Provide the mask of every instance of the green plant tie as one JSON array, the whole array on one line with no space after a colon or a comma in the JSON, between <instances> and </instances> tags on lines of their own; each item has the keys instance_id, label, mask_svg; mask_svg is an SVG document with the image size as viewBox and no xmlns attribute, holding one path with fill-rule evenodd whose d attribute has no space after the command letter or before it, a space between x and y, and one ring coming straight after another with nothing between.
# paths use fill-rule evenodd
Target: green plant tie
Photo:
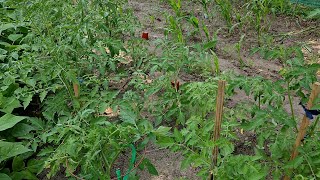
<instances>
[{"instance_id":1,"label":"green plant tie","mask_svg":"<svg viewBox=\"0 0 320 180\"><path fill-rule=\"evenodd\" d=\"M121 180L121 173L120 169L118 169L116 170L117 180Z\"/></svg>"},{"instance_id":2,"label":"green plant tie","mask_svg":"<svg viewBox=\"0 0 320 180\"><path fill-rule=\"evenodd\" d=\"M318 0L289 0L293 3L298 3L303 4L309 6L316 7L320 7L320 1Z\"/></svg>"},{"instance_id":3,"label":"green plant tie","mask_svg":"<svg viewBox=\"0 0 320 180\"><path fill-rule=\"evenodd\" d=\"M131 160L130 162L128 171L124 174L126 174L123 178L123 180L128 180L129 176L129 175L131 171L134 167L134 166L136 159L136 150L133 144L128 145L131 147ZM121 180L121 173L120 169L118 169L116 170L117 178L119 180Z\"/></svg>"}]
</instances>

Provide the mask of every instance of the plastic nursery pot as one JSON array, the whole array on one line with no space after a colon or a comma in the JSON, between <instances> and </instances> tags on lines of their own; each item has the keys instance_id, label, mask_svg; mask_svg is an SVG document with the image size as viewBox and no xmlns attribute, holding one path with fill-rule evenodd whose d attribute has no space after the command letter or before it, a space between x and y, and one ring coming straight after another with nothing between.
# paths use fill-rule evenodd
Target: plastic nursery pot
<instances>
[{"instance_id":1,"label":"plastic nursery pot","mask_svg":"<svg viewBox=\"0 0 320 180\"><path fill-rule=\"evenodd\" d=\"M142 38L148 40L149 40L148 33L147 32L143 32L142 34Z\"/></svg>"}]
</instances>

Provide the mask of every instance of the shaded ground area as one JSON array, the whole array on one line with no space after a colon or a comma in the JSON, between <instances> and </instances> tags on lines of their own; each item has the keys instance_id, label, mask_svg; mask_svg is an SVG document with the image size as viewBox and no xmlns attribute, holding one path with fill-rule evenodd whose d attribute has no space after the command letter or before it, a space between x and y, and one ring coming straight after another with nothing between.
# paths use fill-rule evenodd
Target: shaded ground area
<instances>
[{"instance_id":1,"label":"shaded ground area","mask_svg":"<svg viewBox=\"0 0 320 180\"><path fill-rule=\"evenodd\" d=\"M158 180L177 179L192 179L196 180L201 178L196 176L197 171L195 170L197 169L190 168L183 170L180 169L180 163L183 159L183 158L180 153L173 153L166 149L159 149L154 145L149 145L148 149L152 150L146 154L146 157L151 160L151 161L155 166L159 172L159 176L152 176L148 173L146 171L138 173L140 174L141 180Z\"/></svg>"}]
</instances>

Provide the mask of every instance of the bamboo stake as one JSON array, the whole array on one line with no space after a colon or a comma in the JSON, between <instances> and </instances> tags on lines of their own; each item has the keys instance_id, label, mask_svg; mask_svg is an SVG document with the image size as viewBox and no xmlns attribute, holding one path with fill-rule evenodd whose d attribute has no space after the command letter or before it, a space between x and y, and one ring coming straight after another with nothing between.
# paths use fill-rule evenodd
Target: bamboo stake
<instances>
[{"instance_id":1,"label":"bamboo stake","mask_svg":"<svg viewBox=\"0 0 320 180\"><path fill-rule=\"evenodd\" d=\"M221 126L223 112L224 94L225 87L226 81L220 80L219 79L218 86L218 92L216 102L216 108L215 121L214 132L213 141L215 142L220 138ZM215 146L212 152L213 159L212 162L214 166L217 166L218 151L218 147L216 146ZM210 175L209 179L213 179L213 175L211 172Z\"/></svg>"},{"instance_id":2,"label":"bamboo stake","mask_svg":"<svg viewBox=\"0 0 320 180\"><path fill-rule=\"evenodd\" d=\"M302 139L305 137L306 132L309 125L309 121L310 121L304 114L304 116L300 125L300 126L295 143L293 147L293 150L290 159L290 161L294 160L297 157L298 153L298 149L301 144ZM307 105L307 109L311 109L313 105L313 102L317 97L320 92L320 83L318 82L317 82L313 84L312 91L309 98ZM288 177L288 175L287 174L284 178L284 180L289 180L290 178L291 171Z\"/></svg>"}]
</instances>

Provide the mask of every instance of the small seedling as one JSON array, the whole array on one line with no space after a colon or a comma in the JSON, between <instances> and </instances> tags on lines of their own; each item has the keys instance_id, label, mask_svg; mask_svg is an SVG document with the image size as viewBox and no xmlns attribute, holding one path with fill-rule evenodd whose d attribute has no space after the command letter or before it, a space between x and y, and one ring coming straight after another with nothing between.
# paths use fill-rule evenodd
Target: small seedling
<instances>
[{"instance_id":1,"label":"small seedling","mask_svg":"<svg viewBox=\"0 0 320 180\"><path fill-rule=\"evenodd\" d=\"M235 45L236 51L237 51L238 59L242 68L243 66L244 68L245 64L242 58L241 52L242 44L244 40L245 35L242 35L240 39Z\"/></svg>"}]
</instances>

